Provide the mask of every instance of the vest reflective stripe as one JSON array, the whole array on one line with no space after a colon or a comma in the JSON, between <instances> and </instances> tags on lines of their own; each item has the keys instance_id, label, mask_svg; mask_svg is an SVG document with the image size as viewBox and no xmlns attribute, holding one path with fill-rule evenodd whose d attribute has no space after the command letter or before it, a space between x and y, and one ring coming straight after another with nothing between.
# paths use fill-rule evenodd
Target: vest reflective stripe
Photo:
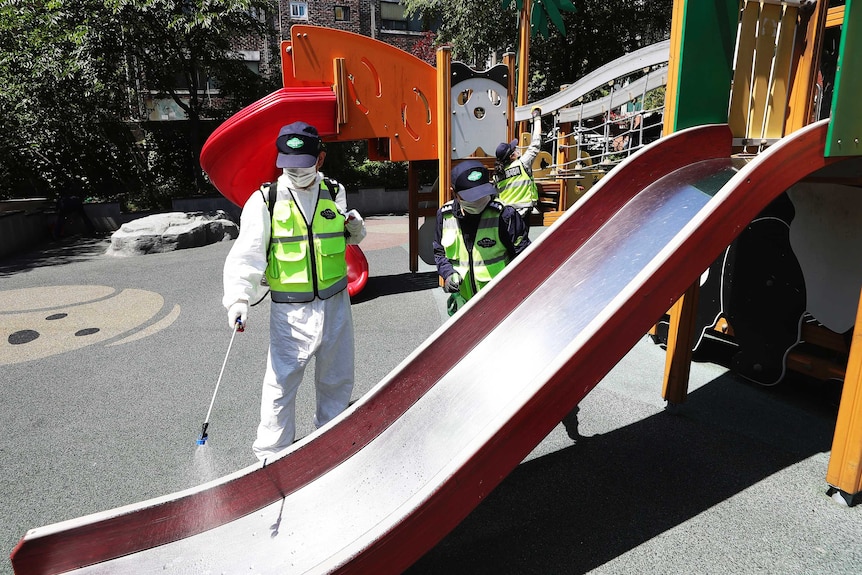
<instances>
[{"instance_id":1,"label":"vest reflective stripe","mask_svg":"<svg viewBox=\"0 0 862 575\"><path fill-rule=\"evenodd\" d=\"M443 212L443 224L441 240L447 258L462 278L460 292L466 301L472 297L505 268L510 260L508 251L500 239L499 230L499 220L503 205L493 200L482 212L472 250L468 252L450 204L444 205Z\"/></svg>"},{"instance_id":2,"label":"vest reflective stripe","mask_svg":"<svg viewBox=\"0 0 862 575\"><path fill-rule=\"evenodd\" d=\"M496 184L498 192L498 198L503 204L512 206L517 208L530 207L538 202L538 189L535 183L519 160L515 160L505 171L507 177Z\"/></svg>"},{"instance_id":3,"label":"vest reflective stripe","mask_svg":"<svg viewBox=\"0 0 862 575\"><path fill-rule=\"evenodd\" d=\"M346 242L344 231L345 218L340 212L325 184L321 184L318 198L311 224L311 233L299 207L291 195L286 199L277 201L273 209L272 238L265 277L269 284L272 301L279 303L298 303L311 301L316 297L326 299L338 293L347 287Z\"/></svg>"}]
</instances>

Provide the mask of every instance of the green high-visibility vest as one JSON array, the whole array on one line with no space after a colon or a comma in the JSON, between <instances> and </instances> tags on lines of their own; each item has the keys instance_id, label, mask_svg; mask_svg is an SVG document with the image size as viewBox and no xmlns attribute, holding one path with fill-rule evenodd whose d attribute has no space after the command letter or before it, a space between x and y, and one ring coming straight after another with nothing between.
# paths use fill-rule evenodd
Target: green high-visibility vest
<instances>
[{"instance_id":1,"label":"green high-visibility vest","mask_svg":"<svg viewBox=\"0 0 862 575\"><path fill-rule=\"evenodd\" d=\"M459 292L466 301L471 298L506 267L511 258L505 246L500 239L499 230L500 215L504 206L493 199L482 212L473 247L468 251L454 215L452 202L445 204L442 209L443 221L441 240L446 256L455 270L462 278Z\"/></svg>"},{"instance_id":2,"label":"green high-visibility vest","mask_svg":"<svg viewBox=\"0 0 862 575\"><path fill-rule=\"evenodd\" d=\"M533 179L527 172L524 166L519 160L515 160L505 171L505 178L496 183L499 201L506 205L510 205L517 208L533 207L538 201L538 189Z\"/></svg>"},{"instance_id":3,"label":"green high-visibility vest","mask_svg":"<svg viewBox=\"0 0 862 575\"><path fill-rule=\"evenodd\" d=\"M311 301L316 297L326 299L344 290L348 284L346 257L345 218L340 212L326 185L321 183L318 200L313 214L310 233L304 217L292 194L285 199L276 201L272 209L272 231L266 273L266 279L269 284L272 301L279 303L298 303Z\"/></svg>"}]
</instances>

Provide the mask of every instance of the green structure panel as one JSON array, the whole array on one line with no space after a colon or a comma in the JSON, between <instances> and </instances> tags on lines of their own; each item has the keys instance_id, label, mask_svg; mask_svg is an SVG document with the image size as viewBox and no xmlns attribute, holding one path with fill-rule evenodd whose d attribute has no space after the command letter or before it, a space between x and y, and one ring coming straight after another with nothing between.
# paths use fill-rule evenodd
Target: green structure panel
<instances>
[{"instance_id":1,"label":"green structure panel","mask_svg":"<svg viewBox=\"0 0 862 575\"><path fill-rule=\"evenodd\" d=\"M739 12L739 0L685 0L679 61L678 89L676 95L676 117L674 121L674 131L699 125L718 123L726 123L733 70L733 61Z\"/></svg>"},{"instance_id":2,"label":"green structure panel","mask_svg":"<svg viewBox=\"0 0 862 575\"><path fill-rule=\"evenodd\" d=\"M862 5L859 0L846 0L844 21L842 27L841 38L832 103L831 116L825 150L825 157L850 156L862 156L862 112L859 102L862 91L862 30Z\"/></svg>"}]
</instances>

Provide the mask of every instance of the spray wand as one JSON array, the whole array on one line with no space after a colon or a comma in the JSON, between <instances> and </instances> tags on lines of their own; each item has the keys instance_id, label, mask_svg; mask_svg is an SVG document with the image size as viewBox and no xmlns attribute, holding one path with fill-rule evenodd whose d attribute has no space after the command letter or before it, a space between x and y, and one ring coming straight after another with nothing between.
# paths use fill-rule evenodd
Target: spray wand
<instances>
[{"instance_id":1,"label":"spray wand","mask_svg":"<svg viewBox=\"0 0 862 575\"><path fill-rule=\"evenodd\" d=\"M216 385L202 429L200 437L196 441L197 445L204 445L208 437L207 430L209 424L209 420L220 383L230 352L236 333L244 331L244 327L242 321L237 319L234 325L234 329L230 341L218 378Z\"/></svg>"}]
</instances>

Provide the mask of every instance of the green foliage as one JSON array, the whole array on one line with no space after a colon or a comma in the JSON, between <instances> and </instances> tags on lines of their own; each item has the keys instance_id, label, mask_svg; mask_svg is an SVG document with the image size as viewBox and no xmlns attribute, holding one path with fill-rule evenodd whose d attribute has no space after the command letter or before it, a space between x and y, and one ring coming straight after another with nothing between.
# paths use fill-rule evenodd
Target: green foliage
<instances>
[{"instance_id":1,"label":"green foliage","mask_svg":"<svg viewBox=\"0 0 862 575\"><path fill-rule=\"evenodd\" d=\"M211 192L201 173L198 158L201 145L216 124L277 88L278 75L269 80L252 72L233 49L245 35L263 35L274 16L269 0L0 0L0 182L0 197L49 196L62 187L79 183L89 198L122 200L139 208L162 208L172 196ZM529 100L540 99L625 53L668 37L672 0L534 0L534 19L538 11L546 16L547 34L538 34L531 42ZM407 13L441 25L436 35L426 34L416 55L429 61L435 45L450 43L455 59L482 70L491 57L517 50L519 0L491 4L478 0L403 0ZM406 163L368 162L364 141L331 145L325 171L352 189L382 186L401 189L407 185ZM171 98L188 116L189 122L147 122L139 89L145 88L159 98ZM218 102L199 96L199 89L216 82L221 94ZM277 59L277 45L268 50Z\"/></svg>"},{"instance_id":2,"label":"green foliage","mask_svg":"<svg viewBox=\"0 0 862 575\"><path fill-rule=\"evenodd\" d=\"M665 86L662 86L649 91L645 95L644 101L645 100L643 108L646 110L650 110L663 109L665 102L665 96L666 90Z\"/></svg>"},{"instance_id":3,"label":"green foliage","mask_svg":"<svg viewBox=\"0 0 862 575\"><path fill-rule=\"evenodd\" d=\"M460 0L456 3L449 0L402 0L406 13L411 16L421 16L428 21L441 22L437 34L437 45L449 44L452 48L453 59L477 68L483 69L489 54L496 51L515 51L517 44L517 14L509 10L490 10L488 2L480 0Z\"/></svg>"},{"instance_id":4,"label":"green foliage","mask_svg":"<svg viewBox=\"0 0 862 575\"><path fill-rule=\"evenodd\" d=\"M252 16L253 9L265 14L269 3L259 0L106 0L105 4L120 23L126 56L132 60L134 69L140 74L142 83L151 91L156 91L159 97L169 97L185 114L189 122L187 160L194 174L191 190L206 192L205 178L199 166L199 153L204 141L201 123L207 114L221 114L225 117L239 108L259 98L271 90L243 63L242 56L233 49L245 37L264 36L268 30L264 22ZM220 90L234 97L232 101L240 105L235 108L213 108L204 94L213 81L218 81Z\"/></svg>"},{"instance_id":5,"label":"green foliage","mask_svg":"<svg viewBox=\"0 0 862 575\"><path fill-rule=\"evenodd\" d=\"M392 189L407 189L407 162L384 162L365 160L357 167L357 187L382 187Z\"/></svg>"},{"instance_id":6,"label":"green foliage","mask_svg":"<svg viewBox=\"0 0 862 575\"><path fill-rule=\"evenodd\" d=\"M533 18L539 18L538 13L545 14L547 31L533 36L531 40L529 69L530 75L528 100L532 101L546 97L559 90L560 85L571 83L599 67L627 53L669 37L673 0L535 0ZM405 0L406 9L412 14L427 15L441 19L438 42L452 44L454 58L483 69L491 53L500 54L517 50L519 9L523 6L522 0L502 0L489 9L487 3L476 0L453 2L446 0ZM559 15L549 16L552 1ZM548 22L555 24L553 28L547 26Z\"/></svg>"},{"instance_id":7,"label":"green foliage","mask_svg":"<svg viewBox=\"0 0 862 575\"><path fill-rule=\"evenodd\" d=\"M125 94L120 88L123 70L116 65L120 51L117 30L111 21L99 18L100 2L84 0L74 2L34 0L25 2L12 0L0 5L0 107L5 111L0 116L0 173L3 183L0 193L7 197L14 195L41 195L79 181L91 189L103 187L113 181L122 181L135 188L141 181L129 174L134 171L135 159L128 144L128 132L121 129L119 119L128 115Z\"/></svg>"},{"instance_id":8,"label":"green foliage","mask_svg":"<svg viewBox=\"0 0 862 575\"><path fill-rule=\"evenodd\" d=\"M165 194L184 195L206 191L197 156L208 131L207 116L219 120L272 91L273 87L251 71L232 48L243 35L265 31L267 18L253 18L251 8L263 13L269 2L262 0L6 0L0 3L0 86L0 134L0 197L52 195L59 188L78 183L89 197L106 198L133 196L135 205L163 205ZM172 98L190 119L182 139L164 138L156 132L164 128L143 121L145 113L138 88L156 91L157 96ZM198 89L217 77L224 107L215 108L207 98L199 97Z\"/></svg>"},{"instance_id":9,"label":"green foliage","mask_svg":"<svg viewBox=\"0 0 862 575\"><path fill-rule=\"evenodd\" d=\"M407 189L407 162L382 162L367 160L367 141L355 141L353 142L339 142L327 144L327 154L323 170L328 176L337 180L349 190L354 191L360 188L372 188Z\"/></svg>"}]
</instances>

